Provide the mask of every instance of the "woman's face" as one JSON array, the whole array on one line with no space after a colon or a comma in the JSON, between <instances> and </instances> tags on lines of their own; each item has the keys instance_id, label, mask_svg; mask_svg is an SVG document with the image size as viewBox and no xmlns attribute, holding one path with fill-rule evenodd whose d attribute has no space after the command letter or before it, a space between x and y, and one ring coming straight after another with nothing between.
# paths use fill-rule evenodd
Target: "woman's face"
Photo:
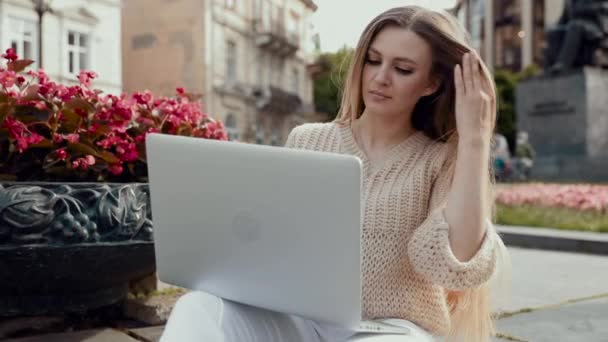
<instances>
[{"instance_id":1,"label":"woman's face","mask_svg":"<svg viewBox=\"0 0 608 342\"><path fill-rule=\"evenodd\" d=\"M432 53L430 45L418 35L406 29L389 26L380 31L372 42L364 63L362 81L362 91L366 112L376 115L390 116L409 115L420 97L432 94L437 88L437 82L431 78L432 58Z\"/></svg>"}]
</instances>

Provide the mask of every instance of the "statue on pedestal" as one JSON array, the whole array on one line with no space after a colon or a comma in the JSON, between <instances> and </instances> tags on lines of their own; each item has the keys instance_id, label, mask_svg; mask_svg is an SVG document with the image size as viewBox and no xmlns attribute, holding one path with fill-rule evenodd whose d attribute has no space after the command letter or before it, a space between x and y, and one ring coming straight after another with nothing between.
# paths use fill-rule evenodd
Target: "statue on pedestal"
<instances>
[{"instance_id":1,"label":"statue on pedestal","mask_svg":"<svg viewBox=\"0 0 608 342\"><path fill-rule=\"evenodd\" d=\"M558 73L564 70L590 65L599 67L608 68L608 0L566 0L564 11L557 24L547 29L546 34L548 46L546 50L545 61L546 69L552 73Z\"/></svg>"}]
</instances>

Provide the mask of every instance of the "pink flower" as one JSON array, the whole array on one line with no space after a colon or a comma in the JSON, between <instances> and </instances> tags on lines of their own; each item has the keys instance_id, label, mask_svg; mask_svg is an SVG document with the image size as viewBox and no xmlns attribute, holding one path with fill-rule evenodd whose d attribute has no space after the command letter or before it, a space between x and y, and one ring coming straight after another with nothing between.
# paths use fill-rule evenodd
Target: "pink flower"
<instances>
[{"instance_id":1,"label":"pink flower","mask_svg":"<svg viewBox=\"0 0 608 342\"><path fill-rule=\"evenodd\" d=\"M90 89L91 83L98 75L93 71L83 71L78 74L78 85L63 85L51 81L44 70L15 72L0 68L0 92L8 98L8 105L39 109L42 122L27 124L16 119L11 110L0 124L15 150L22 152L34 145L40 150L40 155L49 154L53 160L66 161L63 167L94 172L107 168L107 175L142 176L140 168L126 168L125 163L139 162L142 157L139 153L144 147L146 135L152 132L162 132L172 134L184 134L211 139L228 140L222 123L212 120L207 114L203 113L201 103L188 95L185 89L180 87L176 89L177 96L155 98L150 91L142 91L129 96L123 93L119 95L104 94L98 90ZM79 143L115 156L117 162L108 166L104 162L102 167L92 167L97 161L94 153L86 155L72 155L65 146L69 143ZM1 56L10 61L19 60L14 50L9 49ZM49 147L45 137L49 135L55 147ZM584 202L580 205L596 207L596 202ZM75 114L79 116L77 122L71 122Z\"/></svg>"},{"instance_id":2,"label":"pink flower","mask_svg":"<svg viewBox=\"0 0 608 342\"><path fill-rule=\"evenodd\" d=\"M75 133L71 133L73 134L68 134L63 136L67 141L71 143L75 143L79 141L79 135Z\"/></svg>"},{"instance_id":3,"label":"pink flower","mask_svg":"<svg viewBox=\"0 0 608 342\"><path fill-rule=\"evenodd\" d=\"M89 154L90 155L86 155L84 159L85 159L86 163L90 166L94 165L96 162L95 158L94 156Z\"/></svg>"},{"instance_id":4,"label":"pink flower","mask_svg":"<svg viewBox=\"0 0 608 342\"><path fill-rule=\"evenodd\" d=\"M76 114L83 118L86 118L88 116L86 111L84 109L80 108L75 108L74 111Z\"/></svg>"},{"instance_id":5,"label":"pink flower","mask_svg":"<svg viewBox=\"0 0 608 342\"><path fill-rule=\"evenodd\" d=\"M57 144L62 143L64 139L62 135L55 133L53 135L53 142Z\"/></svg>"},{"instance_id":6,"label":"pink flower","mask_svg":"<svg viewBox=\"0 0 608 342\"><path fill-rule=\"evenodd\" d=\"M68 158L68 154L65 148L61 148L63 149L58 149L56 152L57 158L60 160L66 160Z\"/></svg>"},{"instance_id":7,"label":"pink flower","mask_svg":"<svg viewBox=\"0 0 608 342\"><path fill-rule=\"evenodd\" d=\"M119 175L123 173L123 169L122 165L118 164L113 164L108 167L108 170L111 174L115 175Z\"/></svg>"},{"instance_id":8,"label":"pink flower","mask_svg":"<svg viewBox=\"0 0 608 342\"><path fill-rule=\"evenodd\" d=\"M79 158L78 158L72 162L72 168L75 169L87 170L89 167L95 164L95 158L91 155L87 155L87 156Z\"/></svg>"},{"instance_id":9,"label":"pink flower","mask_svg":"<svg viewBox=\"0 0 608 342\"><path fill-rule=\"evenodd\" d=\"M149 104L153 99L152 94L148 91L146 91L142 93L137 93L133 94L133 98L137 104L144 105Z\"/></svg>"},{"instance_id":10,"label":"pink flower","mask_svg":"<svg viewBox=\"0 0 608 342\"><path fill-rule=\"evenodd\" d=\"M43 111L48 109L47 104L44 102L38 101L40 102L36 102L34 105L38 110Z\"/></svg>"},{"instance_id":11,"label":"pink flower","mask_svg":"<svg viewBox=\"0 0 608 342\"><path fill-rule=\"evenodd\" d=\"M45 85L42 85L38 88L38 92L39 94L44 96L48 94L49 92L49 86Z\"/></svg>"},{"instance_id":12,"label":"pink flower","mask_svg":"<svg viewBox=\"0 0 608 342\"><path fill-rule=\"evenodd\" d=\"M0 83L6 90L6 88L10 88L17 83L17 75L14 71L4 70L0 72Z\"/></svg>"},{"instance_id":13,"label":"pink flower","mask_svg":"<svg viewBox=\"0 0 608 342\"><path fill-rule=\"evenodd\" d=\"M34 77L38 79L38 84L41 85L47 85L45 84L49 83L49 78L48 76L43 69L38 69L40 70L36 71L31 70L26 73L29 76Z\"/></svg>"},{"instance_id":14,"label":"pink flower","mask_svg":"<svg viewBox=\"0 0 608 342\"><path fill-rule=\"evenodd\" d=\"M497 203L510 206L523 205L534 205L548 207L559 207L582 211L589 211L604 212L608 211L608 186L598 185L569 185L547 184L528 184L513 186L501 191L497 195Z\"/></svg>"},{"instance_id":15,"label":"pink flower","mask_svg":"<svg viewBox=\"0 0 608 342\"><path fill-rule=\"evenodd\" d=\"M95 72L83 70L79 73L78 77L80 84L87 87L90 87L90 81L96 78L97 74Z\"/></svg>"},{"instance_id":16,"label":"pink flower","mask_svg":"<svg viewBox=\"0 0 608 342\"><path fill-rule=\"evenodd\" d=\"M2 54L2 58L3 58L9 61L14 61L18 59L18 56L13 48L8 48L4 54Z\"/></svg>"}]
</instances>

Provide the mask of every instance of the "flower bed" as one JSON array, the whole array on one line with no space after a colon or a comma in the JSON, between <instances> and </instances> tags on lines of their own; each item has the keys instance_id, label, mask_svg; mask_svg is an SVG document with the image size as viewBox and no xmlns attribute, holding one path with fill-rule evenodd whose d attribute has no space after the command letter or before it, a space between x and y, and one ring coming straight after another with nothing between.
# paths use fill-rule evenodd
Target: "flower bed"
<instances>
[{"instance_id":1,"label":"flower bed","mask_svg":"<svg viewBox=\"0 0 608 342\"><path fill-rule=\"evenodd\" d=\"M499 224L545 227L603 232L608 232L608 186L604 185L578 184L553 184L532 183L508 186L501 188L497 193L496 199L497 209L497 220Z\"/></svg>"},{"instance_id":2,"label":"flower bed","mask_svg":"<svg viewBox=\"0 0 608 342\"><path fill-rule=\"evenodd\" d=\"M145 151L145 134L152 132L222 140L228 139L223 125L202 112L202 105L197 96L186 93L184 89L178 88L175 97L155 97L147 91L126 95L105 94L91 87L91 82L97 75L91 71L81 71L78 77L79 84L68 86L52 82L43 70L24 71L33 61L19 59L10 48L2 57L7 60L6 68L0 68L0 175L20 181L74 181L147 182L147 173Z\"/></svg>"},{"instance_id":3,"label":"flower bed","mask_svg":"<svg viewBox=\"0 0 608 342\"><path fill-rule=\"evenodd\" d=\"M156 97L147 91L130 94L104 94L91 86L96 74L91 71L81 71L76 82L68 86L53 82L43 70L26 71L32 61L20 59L11 48L2 56L6 62L0 65L0 260L0 316L44 315L70 312L80 313L114 304L126 298L130 283L155 272L152 219L146 158L145 137L150 132L219 140L228 140L223 125L203 112L199 98L178 87L174 97Z\"/></svg>"}]
</instances>

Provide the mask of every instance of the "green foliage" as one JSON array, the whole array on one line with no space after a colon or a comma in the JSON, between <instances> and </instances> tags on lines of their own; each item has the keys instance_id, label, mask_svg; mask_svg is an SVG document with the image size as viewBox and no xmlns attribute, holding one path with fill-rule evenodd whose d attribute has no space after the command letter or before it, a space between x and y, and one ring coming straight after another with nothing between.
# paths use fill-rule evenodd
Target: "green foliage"
<instances>
[{"instance_id":1,"label":"green foliage","mask_svg":"<svg viewBox=\"0 0 608 342\"><path fill-rule=\"evenodd\" d=\"M322 66L323 72L314 80L314 89L315 107L318 112L327 113L329 117L333 120L337 114L340 107L341 95L345 78L349 67L353 51L354 50L345 46L336 52L332 53L326 53L319 55L317 62Z\"/></svg>"},{"instance_id":2,"label":"green foliage","mask_svg":"<svg viewBox=\"0 0 608 342\"><path fill-rule=\"evenodd\" d=\"M516 125L517 119L515 107L515 92L518 82L534 76L539 73L539 69L536 65L532 65L519 72L513 72L509 70L502 69L496 70L494 78L496 84L498 101L497 128L497 132L505 136L513 153L514 151L516 136Z\"/></svg>"}]
</instances>

